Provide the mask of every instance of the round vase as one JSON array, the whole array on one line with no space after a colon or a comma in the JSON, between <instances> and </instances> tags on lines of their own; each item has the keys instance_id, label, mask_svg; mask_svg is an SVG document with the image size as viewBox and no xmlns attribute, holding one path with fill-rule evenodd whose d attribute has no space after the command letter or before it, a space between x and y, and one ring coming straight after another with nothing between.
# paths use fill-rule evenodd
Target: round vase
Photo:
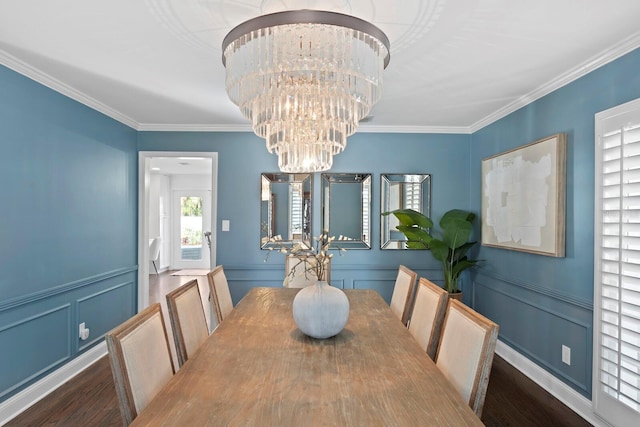
<instances>
[{"instance_id":1,"label":"round vase","mask_svg":"<svg viewBox=\"0 0 640 427\"><path fill-rule=\"evenodd\" d=\"M299 329L305 334L313 338L322 339L328 338L336 335L342 331L348 321L349 313L349 301L345 293L341 290L331 286L325 281L319 281L314 285L308 286L300 290L295 297L293 303L293 314L294 320Z\"/></svg>"}]
</instances>

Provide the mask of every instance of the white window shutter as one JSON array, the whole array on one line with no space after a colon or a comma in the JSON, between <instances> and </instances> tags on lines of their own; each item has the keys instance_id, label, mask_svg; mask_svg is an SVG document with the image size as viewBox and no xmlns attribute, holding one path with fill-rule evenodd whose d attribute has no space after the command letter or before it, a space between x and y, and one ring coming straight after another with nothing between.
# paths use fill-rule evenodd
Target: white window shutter
<instances>
[{"instance_id":1,"label":"white window shutter","mask_svg":"<svg viewBox=\"0 0 640 427\"><path fill-rule=\"evenodd\" d=\"M635 425L640 418L640 99L596 114L595 226L594 267L594 364L592 393L595 413L614 426Z\"/></svg>"}]
</instances>

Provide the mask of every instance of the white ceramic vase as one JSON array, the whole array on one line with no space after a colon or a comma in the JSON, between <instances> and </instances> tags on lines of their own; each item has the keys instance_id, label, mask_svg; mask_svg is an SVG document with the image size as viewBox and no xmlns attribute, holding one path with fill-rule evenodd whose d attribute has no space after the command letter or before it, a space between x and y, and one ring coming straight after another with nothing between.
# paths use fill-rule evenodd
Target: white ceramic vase
<instances>
[{"instance_id":1,"label":"white ceramic vase","mask_svg":"<svg viewBox=\"0 0 640 427\"><path fill-rule=\"evenodd\" d=\"M315 285L307 286L299 291L293 301L293 314L294 320L299 329L305 334L313 338L322 339L328 338L336 335L342 331L348 321L349 313L349 301L345 293L340 289L331 286L325 281L318 281Z\"/></svg>"}]
</instances>

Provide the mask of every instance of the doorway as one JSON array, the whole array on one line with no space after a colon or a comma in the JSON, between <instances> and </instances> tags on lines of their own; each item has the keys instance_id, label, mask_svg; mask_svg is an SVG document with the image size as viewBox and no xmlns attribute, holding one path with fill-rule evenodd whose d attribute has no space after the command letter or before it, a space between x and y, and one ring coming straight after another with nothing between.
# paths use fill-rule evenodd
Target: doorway
<instances>
[{"instance_id":1,"label":"doorway","mask_svg":"<svg viewBox=\"0 0 640 427\"><path fill-rule=\"evenodd\" d=\"M206 234L211 232L210 207L210 190L174 190L171 204L172 208L171 257L171 269L211 269L209 250Z\"/></svg>"},{"instance_id":2,"label":"doorway","mask_svg":"<svg viewBox=\"0 0 640 427\"><path fill-rule=\"evenodd\" d=\"M149 273L153 272L149 251L149 240L160 235L163 241L160 257L156 262L162 270L195 268L193 269L213 268L216 264L217 172L218 166L217 153L207 152L182 152L146 151L139 154L138 283L138 309L141 310L149 305ZM164 172L151 169L161 169L170 165L179 169L166 173L174 178L161 178L167 181L163 185L164 190L161 195L153 184L159 179L157 175ZM180 208L181 198L194 197L185 202L184 216ZM206 172L197 167L206 161ZM205 174L208 181L204 187L201 182ZM176 222L175 216L183 217Z\"/></svg>"}]
</instances>

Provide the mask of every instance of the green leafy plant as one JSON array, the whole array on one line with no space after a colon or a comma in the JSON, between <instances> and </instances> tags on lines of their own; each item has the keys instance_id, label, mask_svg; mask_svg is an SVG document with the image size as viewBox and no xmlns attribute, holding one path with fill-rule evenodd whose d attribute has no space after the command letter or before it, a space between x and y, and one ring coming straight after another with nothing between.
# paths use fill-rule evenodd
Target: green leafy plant
<instances>
[{"instance_id":1,"label":"green leafy plant","mask_svg":"<svg viewBox=\"0 0 640 427\"><path fill-rule=\"evenodd\" d=\"M443 215L439 223L440 230L435 230L433 222L430 218L421 213L411 209L400 209L382 214L387 215L393 214L401 223L396 228L407 237L406 246L410 249L430 249L433 257L441 263L445 282L444 289L450 293L458 293L458 280L462 271L477 264L480 260L469 259L466 252L478 242L469 240L472 232L472 224L475 218L474 213L456 209L450 210Z\"/></svg>"}]
</instances>

